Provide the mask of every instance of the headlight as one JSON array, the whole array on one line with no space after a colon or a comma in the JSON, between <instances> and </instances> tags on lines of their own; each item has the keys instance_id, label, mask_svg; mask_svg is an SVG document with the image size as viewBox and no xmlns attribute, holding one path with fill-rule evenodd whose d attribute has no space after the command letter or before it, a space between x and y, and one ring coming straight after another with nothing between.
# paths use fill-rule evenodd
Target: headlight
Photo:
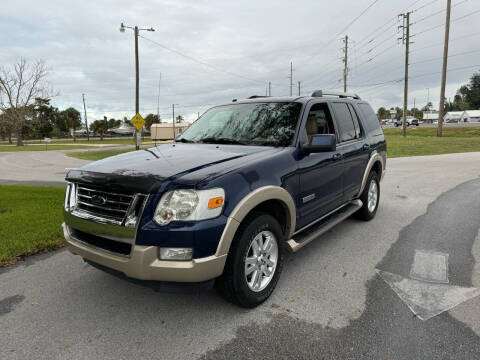
<instances>
[{"instance_id":1,"label":"headlight","mask_svg":"<svg viewBox=\"0 0 480 360\"><path fill-rule=\"evenodd\" d=\"M73 183L68 183L67 185L65 197L64 206L65 210L70 212L74 210L76 206L77 202L77 184Z\"/></svg>"},{"instance_id":2,"label":"headlight","mask_svg":"<svg viewBox=\"0 0 480 360\"><path fill-rule=\"evenodd\" d=\"M156 223L163 226L173 221L193 221L204 220L214 218L220 215L222 211L225 195L223 188L213 188L215 189L201 190L185 189L166 192L161 198L158 204L153 218Z\"/></svg>"}]
</instances>

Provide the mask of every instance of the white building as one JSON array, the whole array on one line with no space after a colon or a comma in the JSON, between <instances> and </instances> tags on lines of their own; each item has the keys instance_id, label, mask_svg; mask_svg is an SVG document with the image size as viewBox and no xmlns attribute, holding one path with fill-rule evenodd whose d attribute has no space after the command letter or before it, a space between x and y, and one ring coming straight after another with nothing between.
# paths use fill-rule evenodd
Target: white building
<instances>
[{"instance_id":1,"label":"white building","mask_svg":"<svg viewBox=\"0 0 480 360\"><path fill-rule=\"evenodd\" d=\"M453 121L460 122L463 114L464 114L464 111L449 111L451 112L447 112L444 117L444 122L449 122Z\"/></svg>"},{"instance_id":2,"label":"white building","mask_svg":"<svg viewBox=\"0 0 480 360\"><path fill-rule=\"evenodd\" d=\"M190 123L175 123L175 130L172 123L155 123L150 127L151 136L152 140L172 140L176 136L184 132L190 125Z\"/></svg>"},{"instance_id":3,"label":"white building","mask_svg":"<svg viewBox=\"0 0 480 360\"><path fill-rule=\"evenodd\" d=\"M461 117L461 121L466 122L480 122L480 110L465 110L462 115Z\"/></svg>"},{"instance_id":4,"label":"white building","mask_svg":"<svg viewBox=\"0 0 480 360\"><path fill-rule=\"evenodd\" d=\"M439 120L439 113L436 111L426 111L424 112L423 113L423 121L426 123L432 123Z\"/></svg>"}]
</instances>

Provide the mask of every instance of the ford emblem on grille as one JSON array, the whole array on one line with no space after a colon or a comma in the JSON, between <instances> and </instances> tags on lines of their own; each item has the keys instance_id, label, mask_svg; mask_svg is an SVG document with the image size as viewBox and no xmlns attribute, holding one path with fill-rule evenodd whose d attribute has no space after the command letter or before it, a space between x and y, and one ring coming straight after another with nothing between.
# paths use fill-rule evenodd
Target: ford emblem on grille
<instances>
[{"instance_id":1,"label":"ford emblem on grille","mask_svg":"<svg viewBox=\"0 0 480 360\"><path fill-rule=\"evenodd\" d=\"M107 200L106 199L104 196L98 195L93 195L91 198L92 203L98 205L105 205Z\"/></svg>"}]
</instances>

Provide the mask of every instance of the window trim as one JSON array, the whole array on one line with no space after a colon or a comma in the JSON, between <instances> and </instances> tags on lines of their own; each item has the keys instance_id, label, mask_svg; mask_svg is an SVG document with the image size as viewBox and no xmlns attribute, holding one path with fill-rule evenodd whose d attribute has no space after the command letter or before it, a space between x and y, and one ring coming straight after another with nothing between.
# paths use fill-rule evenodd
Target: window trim
<instances>
[{"instance_id":1,"label":"window trim","mask_svg":"<svg viewBox=\"0 0 480 360\"><path fill-rule=\"evenodd\" d=\"M334 127L335 136L338 144L339 139L339 135L337 129L337 125L335 121L335 117L333 113L333 110L330 105L330 101L326 99L312 99L305 103L304 109L299 122L299 126L297 130L297 135L295 141L296 146L300 146L301 144L305 144L307 140L306 127L306 122L308 118L308 114L309 114L312 107L318 104L326 104L331 117L333 127Z\"/></svg>"},{"instance_id":2,"label":"window trim","mask_svg":"<svg viewBox=\"0 0 480 360\"><path fill-rule=\"evenodd\" d=\"M355 138L344 141L341 141L340 132L339 130L337 133L337 144L340 145L351 143L352 143L361 139L363 138L361 137L357 138L355 133ZM352 114L350 113L349 104L351 105L351 101L330 101L330 104L338 103L341 104L345 104L347 107L352 118L352 123L355 130L355 123L354 123ZM331 107L334 120L336 122L336 126L338 129L338 122L337 117L334 111L333 106L329 106Z\"/></svg>"}]
</instances>

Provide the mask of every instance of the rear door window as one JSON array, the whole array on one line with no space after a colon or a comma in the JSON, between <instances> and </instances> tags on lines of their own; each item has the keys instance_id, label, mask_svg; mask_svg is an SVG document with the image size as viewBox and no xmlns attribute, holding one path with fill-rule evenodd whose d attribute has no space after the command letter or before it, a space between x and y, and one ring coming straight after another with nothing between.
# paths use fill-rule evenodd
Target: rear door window
<instances>
[{"instance_id":1,"label":"rear door window","mask_svg":"<svg viewBox=\"0 0 480 360\"><path fill-rule=\"evenodd\" d=\"M357 133L353 119L347 103L336 102L332 102L331 105L334 112L339 134L339 138L340 142L344 142L356 139Z\"/></svg>"},{"instance_id":2,"label":"rear door window","mask_svg":"<svg viewBox=\"0 0 480 360\"><path fill-rule=\"evenodd\" d=\"M353 120L355 128L356 134L356 138L360 138L361 136L361 129L357 115L355 110L351 104L348 104Z\"/></svg>"},{"instance_id":3,"label":"rear door window","mask_svg":"<svg viewBox=\"0 0 480 360\"><path fill-rule=\"evenodd\" d=\"M377 117L375 113L369 104L365 103L358 103L358 106L363 114L364 124L365 122L366 129L368 133L372 133L373 135L377 135L382 134L382 131Z\"/></svg>"}]
</instances>

